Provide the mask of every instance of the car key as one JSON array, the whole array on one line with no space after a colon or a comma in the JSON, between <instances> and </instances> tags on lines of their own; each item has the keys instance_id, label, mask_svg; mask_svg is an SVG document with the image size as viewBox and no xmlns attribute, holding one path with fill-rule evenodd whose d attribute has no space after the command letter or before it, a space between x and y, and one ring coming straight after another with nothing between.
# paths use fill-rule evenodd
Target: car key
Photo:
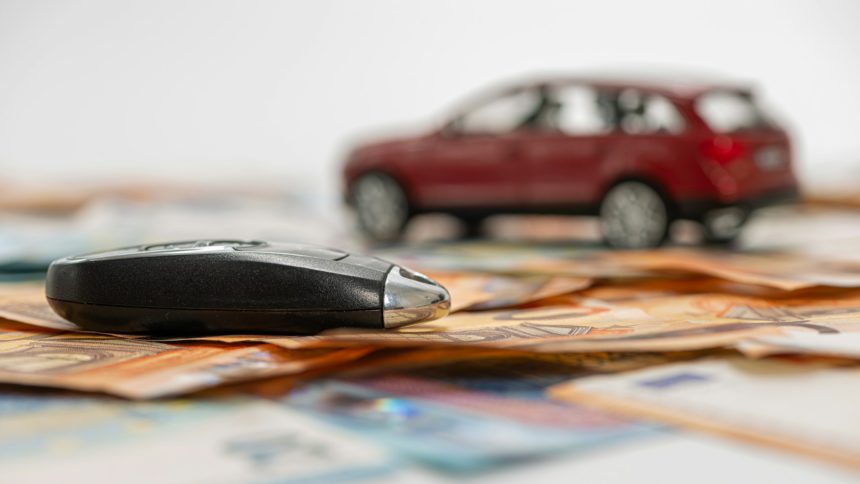
<instances>
[{"instance_id":1,"label":"car key","mask_svg":"<svg viewBox=\"0 0 860 484\"><path fill-rule=\"evenodd\" d=\"M310 334L336 327L391 328L441 317L449 313L450 297L446 289L425 276L378 258L353 254L338 250L297 244L226 240L199 240L138 246L59 259L48 266L46 295L50 305L59 315L84 329L103 332L158 335L181 334L185 335L239 333Z\"/></svg>"}]
</instances>

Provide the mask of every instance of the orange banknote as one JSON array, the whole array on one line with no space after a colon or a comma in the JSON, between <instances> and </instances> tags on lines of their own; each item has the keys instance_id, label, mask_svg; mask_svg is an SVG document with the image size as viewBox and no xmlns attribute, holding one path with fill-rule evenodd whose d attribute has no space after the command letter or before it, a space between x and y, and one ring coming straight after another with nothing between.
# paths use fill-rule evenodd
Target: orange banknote
<instances>
[{"instance_id":1,"label":"orange banknote","mask_svg":"<svg viewBox=\"0 0 860 484\"><path fill-rule=\"evenodd\" d=\"M0 321L0 383L47 386L87 391L97 391L135 399L153 398L186 393L227 383L291 374L298 374L313 369L333 366L357 359L371 352L373 348L352 348L340 350L288 350L264 344L228 344L213 342L167 343L83 333L61 332L17 323Z\"/></svg>"}]
</instances>

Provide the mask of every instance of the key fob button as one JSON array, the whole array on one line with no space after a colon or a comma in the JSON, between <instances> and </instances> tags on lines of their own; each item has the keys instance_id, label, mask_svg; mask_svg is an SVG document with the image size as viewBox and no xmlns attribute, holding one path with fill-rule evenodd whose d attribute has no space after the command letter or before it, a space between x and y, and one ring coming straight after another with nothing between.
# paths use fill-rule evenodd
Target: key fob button
<instances>
[{"instance_id":1,"label":"key fob button","mask_svg":"<svg viewBox=\"0 0 860 484\"><path fill-rule=\"evenodd\" d=\"M235 250L240 251L258 251L262 252L306 257L336 261L343 259L349 255L347 252L334 249L293 244L267 244L263 246L250 246L236 247Z\"/></svg>"},{"instance_id":2,"label":"key fob button","mask_svg":"<svg viewBox=\"0 0 860 484\"><path fill-rule=\"evenodd\" d=\"M189 241L187 242L179 242L163 244L156 244L144 246L140 248L141 253L142 252L161 251L165 250L186 249L197 247L197 241Z\"/></svg>"},{"instance_id":3,"label":"key fob button","mask_svg":"<svg viewBox=\"0 0 860 484\"><path fill-rule=\"evenodd\" d=\"M177 250L191 249L204 247L211 248L237 249L242 248L246 249L253 248L257 248L266 244L258 241L222 240L202 240L200 241L188 241L149 245L141 247L141 251L147 252L152 251Z\"/></svg>"}]
</instances>

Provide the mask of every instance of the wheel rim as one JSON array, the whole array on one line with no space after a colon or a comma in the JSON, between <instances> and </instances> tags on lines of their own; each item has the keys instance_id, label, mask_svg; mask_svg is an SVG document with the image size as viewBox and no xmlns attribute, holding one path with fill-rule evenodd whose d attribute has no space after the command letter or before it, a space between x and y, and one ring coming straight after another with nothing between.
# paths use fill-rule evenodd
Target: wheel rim
<instances>
[{"instance_id":1,"label":"wheel rim","mask_svg":"<svg viewBox=\"0 0 860 484\"><path fill-rule=\"evenodd\" d=\"M607 194L601 206L600 214L602 234L610 245L622 248L644 248L657 246L664 240L667 230L668 216L665 204L659 194L647 185L636 182L625 182L611 189Z\"/></svg>"},{"instance_id":2,"label":"wheel rim","mask_svg":"<svg viewBox=\"0 0 860 484\"><path fill-rule=\"evenodd\" d=\"M400 232L405 222L408 211L406 198L397 183L388 177L381 175L367 175L359 180L354 187L354 199L359 222L364 230L373 237L382 240L395 238Z\"/></svg>"}]
</instances>

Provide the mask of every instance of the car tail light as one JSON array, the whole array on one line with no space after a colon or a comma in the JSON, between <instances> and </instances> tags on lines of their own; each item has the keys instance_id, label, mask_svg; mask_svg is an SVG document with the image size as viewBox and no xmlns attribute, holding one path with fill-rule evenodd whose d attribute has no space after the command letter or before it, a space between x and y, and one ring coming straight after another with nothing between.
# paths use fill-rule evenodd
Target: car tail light
<instances>
[{"instance_id":1,"label":"car tail light","mask_svg":"<svg viewBox=\"0 0 860 484\"><path fill-rule=\"evenodd\" d=\"M735 161L746 153L746 146L742 141L728 136L717 136L702 143L701 148L702 155L709 159L724 165Z\"/></svg>"}]
</instances>

